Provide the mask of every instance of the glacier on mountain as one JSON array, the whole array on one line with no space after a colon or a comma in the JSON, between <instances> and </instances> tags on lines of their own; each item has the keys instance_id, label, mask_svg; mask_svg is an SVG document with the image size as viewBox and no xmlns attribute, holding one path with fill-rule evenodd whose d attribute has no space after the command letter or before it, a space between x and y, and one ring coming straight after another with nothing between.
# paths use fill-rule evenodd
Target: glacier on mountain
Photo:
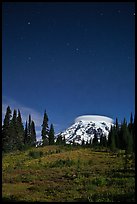
<instances>
[{"instance_id":1,"label":"glacier on mountain","mask_svg":"<svg viewBox=\"0 0 137 204\"><path fill-rule=\"evenodd\" d=\"M88 143L93 140L95 134L97 135L98 139L99 142L100 140L100 136L103 135L108 139L108 135L112 124L112 126L114 125L114 121L112 118L104 116L96 115L84 115L76 118L73 125L72 125L63 132L59 133L57 136L57 137L60 135L66 139L66 143L69 144L75 143L76 144L81 144L83 140Z\"/></svg>"}]
</instances>

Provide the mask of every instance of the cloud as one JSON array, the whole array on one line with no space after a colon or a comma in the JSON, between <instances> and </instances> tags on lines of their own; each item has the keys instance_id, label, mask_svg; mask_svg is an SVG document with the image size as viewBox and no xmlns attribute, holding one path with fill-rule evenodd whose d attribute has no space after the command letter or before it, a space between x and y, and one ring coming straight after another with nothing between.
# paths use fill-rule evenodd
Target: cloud
<instances>
[{"instance_id":1,"label":"cloud","mask_svg":"<svg viewBox=\"0 0 137 204\"><path fill-rule=\"evenodd\" d=\"M53 124L54 127L59 127L61 125L54 123Z\"/></svg>"},{"instance_id":2,"label":"cloud","mask_svg":"<svg viewBox=\"0 0 137 204\"><path fill-rule=\"evenodd\" d=\"M2 102L2 123L3 125L3 121L5 117L7 107L10 106L12 113L13 114L14 109L18 110L18 109L20 110L22 119L24 126L25 127L26 120L28 121L29 114L31 115L31 119L34 121L35 125L37 138L41 138L41 128L43 127L41 127L43 120L44 113L42 114L35 110L29 107L27 107L14 100L10 98L8 98L4 96L3 95ZM55 132L60 132L61 127L60 124L54 123L53 124ZM50 125L49 123L49 127L50 129Z\"/></svg>"},{"instance_id":3,"label":"cloud","mask_svg":"<svg viewBox=\"0 0 137 204\"><path fill-rule=\"evenodd\" d=\"M37 111L29 107L27 107L23 105L18 103L18 102L11 99L9 99L5 97L3 97L2 110L2 121L3 121L5 116L6 110L8 106L9 105L12 111L12 114L14 109L18 110L19 109L21 113L23 123L25 124L26 120L28 120L29 113L31 115L31 119L34 120L35 124L36 127L41 128L43 117L44 116Z\"/></svg>"},{"instance_id":4,"label":"cloud","mask_svg":"<svg viewBox=\"0 0 137 204\"><path fill-rule=\"evenodd\" d=\"M8 105L4 104L2 104L2 122L5 116L6 110Z\"/></svg>"},{"instance_id":5,"label":"cloud","mask_svg":"<svg viewBox=\"0 0 137 204\"><path fill-rule=\"evenodd\" d=\"M41 134L41 130L36 130L37 140L41 140L42 138Z\"/></svg>"}]
</instances>

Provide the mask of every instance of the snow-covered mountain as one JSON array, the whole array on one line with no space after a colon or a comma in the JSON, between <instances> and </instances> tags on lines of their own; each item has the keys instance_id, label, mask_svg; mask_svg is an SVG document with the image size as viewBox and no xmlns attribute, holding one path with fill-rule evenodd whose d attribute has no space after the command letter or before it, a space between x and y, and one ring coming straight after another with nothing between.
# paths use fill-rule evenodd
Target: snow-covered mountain
<instances>
[{"instance_id":1,"label":"snow-covered mountain","mask_svg":"<svg viewBox=\"0 0 137 204\"><path fill-rule=\"evenodd\" d=\"M91 143L94 136L95 132L96 133L99 141L100 137L102 134L106 136L107 139L108 135L111 125L114 125L114 123L113 119L110 118L105 116L93 115L85 115L76 118L74 124L72 125L63 132L58 134L57 136L62 135L60 136L65 137L66 141L66 143L73 143L73 141L77 144L81 144L82 140L84 139L85 142L90 142L91 139Z\"/></svg>"}]
</instances>

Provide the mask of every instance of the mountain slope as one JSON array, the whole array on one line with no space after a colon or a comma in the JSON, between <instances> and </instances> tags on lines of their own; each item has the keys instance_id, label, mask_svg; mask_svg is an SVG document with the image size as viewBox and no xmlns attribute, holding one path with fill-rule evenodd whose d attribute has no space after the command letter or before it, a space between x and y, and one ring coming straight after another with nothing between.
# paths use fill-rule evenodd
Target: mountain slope
<instances>
[{"instance_id":1,"label":"mountain slope","mask_svg":"<svg viewBox=\"0 0 137 204\"><path fill-rule=\"evenodd\" d=\"M82 143L82 140L90 142L90 139L92 142L92 138L93 140L95 133L98 137L99 140L101 135L105 135L107 139L107 137L111 127L111 125L114 125L113 121L114 120L108 117L95 115L84 115L86 116L81 116L75 119L75 123L68 128L63 132L57 135L57 136L60 135L66 139L66 143L72 143L74 142L80 144Z\"/></svg>"}]
</instances>

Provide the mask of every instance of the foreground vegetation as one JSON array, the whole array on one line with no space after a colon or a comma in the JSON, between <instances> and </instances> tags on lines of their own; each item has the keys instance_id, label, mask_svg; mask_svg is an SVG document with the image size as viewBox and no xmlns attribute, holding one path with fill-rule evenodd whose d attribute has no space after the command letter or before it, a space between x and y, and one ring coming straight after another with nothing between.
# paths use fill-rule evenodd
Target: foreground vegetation
<instances>
[{"instance_id":1,"label":"foreground vegetation","mask_svg":"<svg viewBox=\"0 0 137 204\"><path fill-rule=\"evenodd\" d=\"M125 155L124 150L113 153L102 149L102 150L79 146L61 145L50 145L52 146L39 147L37 148L33 147L25 151L17 151L9 153L4 153L2 159L2 195L3 201L29 201L33 202L37 201L52 202L72 202L70 201L79 202L135 202L135 163L134 154Z\"/></svg>"}]
</instances>

